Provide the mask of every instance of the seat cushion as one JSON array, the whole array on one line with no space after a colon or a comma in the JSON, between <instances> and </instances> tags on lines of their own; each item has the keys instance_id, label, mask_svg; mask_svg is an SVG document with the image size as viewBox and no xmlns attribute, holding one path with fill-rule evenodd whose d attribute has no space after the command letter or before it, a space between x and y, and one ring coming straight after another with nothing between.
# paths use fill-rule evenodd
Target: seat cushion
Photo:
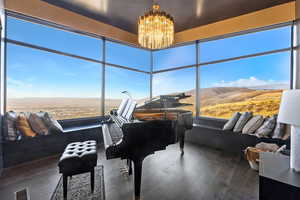
<instances>
[{"instance_id":1,"label":"seat cushion","mask_svg":"<svg viewBox=\"0 0 300 200\"><path fill-rule=\"evenodd\" d=\"M25 113L20 113L17 120L17 126L18 130L22 132L23 135L24 133L24 136L29 137L35 137L37 135L31 128L29 123L27 119L27 117Z\"/></svg>"},{"instance_id":2,"label":"seat cushion","mask_svg":"<svg viewBox=\"0 0 300 200\"><path fill-rule=\"evenodd\" d=\"M13 141L21 139L21 136L16 126L18 116L16 112L10 111L4 115L4 131L3 135L5 140L9 141Z\"/></svg>"},{"instance_id":3,"label":"seat cushion","mask_svg":"<svg viewBox=\"0 0 300 200\"><path fill-rule=\"evenodd\" d=\"M276 125L277 116L275 115L271 117L266 119L263 124L255 133L256 136L259 137L271 137L274 129Z\"/></svg>"},{"instance_id":4,"label":"seat cushion","mask_svg":"<svg viewBox=\"0 0 300 200\"><path fill-rule=\"evenodd\" d=\"M35 113L30 113L28 119L28 120L33 131L40 135L48 135L49 133L48 129L45 124L42 118L40 117Z\"/></svg>"},{"instance_id":5,"label":"seat cushion","mask_svg":"<svg viewBox=\"0 0 300 200\"><path fill-rule=\"evenodd\" d=\"M58 164L60 172L63 173L70 174L75 173L79 171L82 171L89 170L97 165L97 154L96 141L92 140L91 141L79 142L70 143L66 148L60 159Z\"/></svg>"},{"instance_id":6,"label":"seat cushion","mask_svg":"<svg viewBox=\"0 0 300 200\"><path fill-rule=\"evenodd\" d=\"M233 130L233 132L241 132L244 127L248 121L252 117L252 113L250 112L244 112L240 117L235 126Z\"/></svg>"},{"instance_id":7,"label":"seat cushion","mask_svg":"<svg viewBox=\"0 0 300 200\"><path fill-rule=\"evenodd\" d=\"M37 112L39 113L35 113L41 118L42 118L44 122L47 127L48 129L49 127L49 131L56 133L62 133L63 131L63 129L61 125L47 112Z\"/></svg>"},{"instance_id":8,"label":"seat cushion","mask_svg":"<svg viewBox=\"0 0 300 200\"><path fill-rule=\"evenodd\" d=\"M256 130L263 124L264 120L263 116L259 115L255 116L254 116L247 122L242 131L243 134L251 134L255 133Z\"/></svg>"},{"instance_id":9,"label":"seat cushion","mask_svg":"<svg viewBox=\"0 0 300 200\"><path fill-rule=\"evenodd\" d=\"M282 139L285 134L286 130L286 125L282 123L277 122L276 124L272 138L277 139Z\"/></svg>"},{"instance_id":10,"label":"seat cushion","mask_svg":"<svg viewBox=\"0 0 300 200\"><path fill-rule=\"evenodd\" d=\"M241 115L239 112L236 112L229 121L226 121L228 122L224 125L223 130L232 130L236 124L239 119Z\"/></svg>"}]
</instances>

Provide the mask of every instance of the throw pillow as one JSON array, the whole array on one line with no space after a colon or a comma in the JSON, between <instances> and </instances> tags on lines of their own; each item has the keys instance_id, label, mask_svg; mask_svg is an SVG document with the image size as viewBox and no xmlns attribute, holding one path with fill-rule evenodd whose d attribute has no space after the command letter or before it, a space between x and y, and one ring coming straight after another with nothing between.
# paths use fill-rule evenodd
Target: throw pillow
<instances>
[{"instance_id":1,"label":"throw pillow","mask_svg":"<svg viewBox=\"0 0 300 200\"><path fill-rule=\"evenodd\" d=\"M255 133L256 130L263 124L264 120L263 116L259 115L255 116L253 116L246 124L242 130L242 133L245 134L251 134Z\"/></svg>"},{"instance_id":2,"label":"throw pillow","mask_svg":"<svg viewBox=\"0 0 300 200\"><path fill-rule=\"evenodd\" d=\"M236 132L241 132L244 127L248 121L252 116L252 112L246 112L242 113L242 114L234 127L233 131Z\"/></svg>"},{"instance_id":3,"label":"throw pillow","mask_svg":"<svg viewBox=\"0 0 300 200\"><path fill-rule=\"evenodd\" d=\"M40 135L48 135L48 129L42 119L43 118L41 118L35 113L30 113L28 119L28 120L33 131Z\"/></svg>"},{"instance_id":4,"label":"throw pillow","mask_svg":"<svg viewBox=\"0 0 300 200\"><path fill-rule=\"evenodd\" d=\"M241 115L239 112L237 112L231 117L230 121L229 119L225 125L224 124L223 130L232 130L236 124L239 119Z\"/></svg>"},{"instance_id":5,"label":"throw pillow","mask_svg":"<svg viewBox=\"0 0 300 200\"><path fill-rule=\"evenodd\" d=\"M46 126L49 130L50 131L55 133L59 133L63 132L63 128L62 127L48 112L44 112L40 111L41 112L35 113L41 118L42 118Z\"/></svg>"},{"instance_id":6,"label":"throw pillow","mask_svg":"<svg viewBox=\"0 0 300 200\"><path fill-rule=\"evenodd\" d=\"M287 125L277 122L276 124L272 138L277 139L282 139L285 134L286 126Z\"/></svg>"},{"instance_id":7,"label":"throw pillow","mask_svg":"<svg viewBox=\"0 0 300 200\"><path fill-rule=\"evenodd\" d=\"M271 137L271 135L275 127L276 123L277 116L275 115L271 117L266 119L262 126L255 132L255 135L258 137Z\"/></svg>"},{"instance_id":8,"label":"throw pillow","mask_svg":"<svg viewBox=\"0 0 300 200\"><path fill-rule=\"evenodd\" d=\"M31 137L35 137L36 135L36 134L31 128L27 119L26 114L21 112L18 117L17 122L17 126L18 130L22 132L25 135L23 136Z\"/></svg>"},{"instance_id":9,"label":"throw pillow","mask_svg":"<svg viewBox=\"0 0 300 200\"><path fill-rule=\"evenodd\" d=\"M4 119L4 133L3 135L5 140L13 141L21 139L21 136L17 129L16 125L17 119L18 117L16 112L10 111L6 113L5 112Z\"/></svg>"}]
</instances>

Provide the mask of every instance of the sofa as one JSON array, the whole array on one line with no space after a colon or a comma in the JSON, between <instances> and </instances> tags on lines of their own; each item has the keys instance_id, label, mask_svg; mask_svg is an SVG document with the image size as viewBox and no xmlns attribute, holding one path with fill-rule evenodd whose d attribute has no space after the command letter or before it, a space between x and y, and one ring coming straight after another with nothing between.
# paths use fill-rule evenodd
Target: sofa
<instances>
[{"instance_id":1,"label":"sofa","mask_svg":"<svg viewBox=\"0 0 300 200\"><path fill-rule=\"evenodd\" d=\"M103 143L102 135L102 131L100 122L103 117L95 117L91 118L74 119L64 120L57 120L62 125L63 131L62 133L51 133L48 135L39 135L32 138L24 138L20 140L15 141L11 141L3 140L2 142L3 158L4 168L6 168L20 164L26 162L62 153L67 145L68 144L74 142L81 142L87 140L95 140L99 144Z\"/></svg>"},{"instance_id":2,"label":"sofa","mask_svg":"<svg viewBox=\"0 0 300 200\"><path fill-rule=\"evenodd\" d=\"M284 139L260 138L254 135L251 135L222 130L224 125L228 120L224 119L220 119L205 117L199 117L194 120L194 124L192 129L190 133L186 134L186 141L197 144L221 150L225 152L233 153L243 155L243 151L250 146L254 146L261 142L272 143L276 143L278 146L287 145L288 150L290 147L290 138Z\"/></svg>"}]
</instances>

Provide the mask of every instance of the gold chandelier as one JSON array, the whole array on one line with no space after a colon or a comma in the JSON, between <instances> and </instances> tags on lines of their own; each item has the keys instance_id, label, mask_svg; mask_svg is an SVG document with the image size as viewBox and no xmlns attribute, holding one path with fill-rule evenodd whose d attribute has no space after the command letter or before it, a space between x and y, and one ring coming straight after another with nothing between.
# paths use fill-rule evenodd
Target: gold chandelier
<instances>
[{"instance_id":1,"label":"gold chandelier","mask_svg":"<svg viewBox=\"0 0 300 200\"><path fill-rule=\"evenodd\" d=\"M150 11L143 16L140 16L138 22L138 41L141 46L146 48L153 49L158 49L165 48L171 46L174 40L174 21L172 17L168 14L167 14L163 11L160 10L160 6L156 4L154 4L151 11Z\"/></svg>"}]
</instances>

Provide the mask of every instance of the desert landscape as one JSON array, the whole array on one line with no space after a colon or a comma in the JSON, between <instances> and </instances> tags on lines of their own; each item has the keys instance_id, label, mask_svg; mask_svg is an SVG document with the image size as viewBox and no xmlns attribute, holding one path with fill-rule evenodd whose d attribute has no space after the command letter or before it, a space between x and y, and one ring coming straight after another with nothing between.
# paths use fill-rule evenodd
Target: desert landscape
<instances>
[{"instance_id":1,"label":"desert landscape","mask_svg":"<svg viewBox=\"0 0 300 200\"><path fill-rule=\"evenodd\" d=\"M201 116L215 117L220 118L230 118L234 112L240 112L251 111L255 114L266 116L269 116L278 113L278 112L282 90L262 89L254 89L234 87L217 87L213 88L207 88L201 89L200 94ZM57 120L88 117L92 117L101 115L101 98L17 98L14 99L8 99L7 110L8 111L12 110L18 112L31 112L46 111L52 114ZM121 101L120 99L107 99L105 102L105 113L108 113L112 108L117 108ZM192 97L182 100L183 103L187 103L194 104L195 100L195 90L185 91ZM195 106L190 106L182 107L182 109L192 110L195 115ZM144 100L137 100L138 102L142 102Z\"/></svg>"},{"instance_id":2,"label":"desert landscape","mask_svg":"<svg viewBox=\"0 0 300 200\"><path fill-rule=\"evenodd\" d=\"M8 99L7 104L7 112L12 110L16 112L33 112L46 111L53 115L54 118L60 120L65 119L69 119L87 117L93 117L101 115L101 98L15 98L13 99Z\"/></svg>"},{"instance_id":3,"label":"desert landscape","mask_svg":"<svg viewBox=\"0 0 300 200\"><path fill-rule=\"evenodd\" d=\"M283 90L261 89L254 89L234 87L217 87L213 88L207 88L201 89L200 94L200 110L201 116L221 118L227 119L231 117L233 113L237 112L241 112L250 111L257 115L270 116L278 113L280 103L281 95ZM191 103L195 102L195 90L192 90L185 93L192 95L191 97L182 101L186 103ZM184 109L192 110L195 114L195 106L190 106Z\"/></svg>"}]
</instances>

